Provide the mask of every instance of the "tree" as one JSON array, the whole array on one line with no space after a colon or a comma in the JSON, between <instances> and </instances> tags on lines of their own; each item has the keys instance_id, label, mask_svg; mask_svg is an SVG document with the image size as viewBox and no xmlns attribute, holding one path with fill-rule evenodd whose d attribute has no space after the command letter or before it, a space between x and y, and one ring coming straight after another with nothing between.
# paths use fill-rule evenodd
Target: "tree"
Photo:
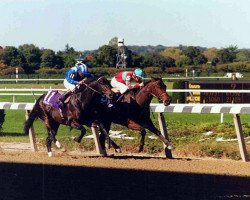
<instances>
[{"instance_id":1,"label":"tree","mask_svg":"<svg viewBox=\"0 0 250 200\"><path fill-rule=\"evenodd\" d=\"M160 55L164 56L162 57L167 57L171 58L175 60L179 60L180 58L183 54L183 53L180 49L176 48L166 48L164 51L160 52Z\"/></svg>"},{"instance_id":2,"label":"tree","mask_svg":"<svg viewBox=\"0 0 250 200\"><path fill-rule=\"evenodd\" d=\"M142 65L145 58L143 57L145 56L139 55L137 54L132 52L131 54L131 58L132 62L131 65L132 67L136 67L143 68L143 65Z\"/></svg>"},{"instance_id":3,"label":"tree","mask_svg":"<svg viewBox=\"0 0 250 200\"><path fill-rule=\"evenodd\" d=\"M195 64L196 66L200 64L203 64L207 63L207 59L204 55L200 54L194 58L193 59L194 66Z\"/></svg>"},{"instance_id":4,"label":"tree","mask_svg":"<svg viewBox=\"0 0 250 200\"><path fill-rule=\"evenodd\" d=\"M192 62L192 60L185 55L184 54L182 50L178 48L168 48L166 49L159 54L165 57L171 58L175 60L175 66L181 67L184 66L190 65Z\"/></svg>"},{"instance_id":5,"label":"tree","mask_svg":"<svg viewBox=\"0 0 250 200\"><path fill-rule=\"evenodd\" d=\"M108 45L113 47L116 48L118 47L118 37L116 37L112 38L109 42Z\"/></svg>"},{"instance_id":6,"label":"tree","mask_svg":"<svg viewBox=\"0 0 250 200\"><path fill-rule=\"evenodd\" d=\"M40 68L41 56L41 50L39 48L32 44L25 44L20 46L19 45L19 49L21 53L22 53L25 58L26 63L24 69L27 72L32 72Z\"/></svg>"},{"instance_id":7,"label":"tree","mask_svg":"<svg viewBox=\"0 0 250 200\"><path fill-rule=\"evenodd\" d=\"M64 51L66 54L70 54L75 53L75 52L74 48L69 46L69 44L66 44L65 46L65 50Z\"/></svg>"},{"instance_id":8,"label":"tree","mask_svg":"<svg viewBox=\"0 0 250 200\"><path fill-rule=\"evenodd\" d=\"M65 57L63 58L64 62L64 67L70 68L74 66L75 64L75 58L78 57L72 54L67 54L63 56Z\"/></svg>"},{"instance_id":9,"label":"tree","mask_svg":"<svg viewBox=\"0 0 250 200\"><path fill-rule=\"evenodd\" d=\"M115 67L116 63L116 59L117 49L113 47L108 45L105 45L101 47L98 50L98 60L101 61L102 66L105 67Z\"/></svg>"},{"instance_id":10,"label":"tree","mask_svg":"<svg viewBox=\"0 0 250 200\"><path fill-rule=\"evenodd\" d=\"M54 51L49 49L47 49L43 51L41 58L41 67L55 67L56 65L56 56Z\"/></svg>"},{"instance_id":11,"label":"tree","mask_svg":"<svg viewBox=\"0 0 250 200\"><path fill-rule=\"evenodd\" d=\"M5 64L8 66L15 67L24 67L26 63L25 58L21 52L15 47L11 46L7 47L6 47L2 53L0 55L0 60Z\"/></svg>"},{"instance_id":12,"label":"tree","mask_svg":"<svg viewBox=\"0 0 250 200\"><path fill-rule=\"evenodd\" d=\"M177 67L182 67L186 66L191 65L192 61L191 59L184 55L183 55L179 58L180 59L175 61Z\"/></svg>"},{"instance_id":13,"label":"tree","mask_svg":"<svg viewBox=\"0 0 250 200\"><path fill-rule=\"evenodd\" d=\"M245 49L244 50L240 50L236 55L236 61L250 61L250 51Z\"/></svg>"},{"instance_id":14,"label":"tree","mask_svg":"<svg viewBox=\"0 0 250 200\"><path fill-rule=\"evenodd\" d=\"M63 68L64 67L64 63L63 58L61 55L56 54L55 59L55 67L59 69Z\"/></svg>"},{"instance_id":15,"label":"tree","mask_svg":"<svg viewBox=\"0 0 250 200\"><path fill-rule=\"evenodd\" d=\"M144 68L145 67L153 66L156 67L160 67L162 70L163 71L168 67L175 66L175 62L174 59L167 57L166 58L162 56L161 55L156 53L151 53L153 54L145 54L145 56L142 64Z\"/></svg>"},{"instance_id":16,"label":"tree","mask_svg":"<svg viewBox=\"0 0 250 200\"><path fill-rule=\"evenodd\" d=\"M210 48L206 50L205 50L202 54L206 57L209 62L213 62L211 61L214 60L217 56L217 52L219 51L215 48Z\"/></svg>"},{"instance_id":17,"label":"tree","mask_svg":"<svg viewBox=\"0 0 250 200\"><path fill-rule=\"evenodd\" d=\"M187 49L183 50L184 54L189 58L191 62L189 63L192 64L197 65L206 63L207 61L207 60L204 55L202 55L200 51L197 47L189 46Z\"/></svg>"},{"instance_id":18,"label":"tree","mask_svg":"<svg viewBox=\"0 0 250 200\"><path fill-rule=\"evenodd\" d=\"M236 58L236 54L238 53L237 48L237 46L229 46L228 48L224 48L218 51L217 56L220 64L221 63L228 63L233 62Z\"/></svg>"},{"instance_id":19,"label":"tree","mask_svg":"<svg viewBox=\"0 0 250 200\"><path fill-rule=\"evenodd\" d=\"M67 44L66 43L65 49L66 50L57 52L57 65L60 67L65 67L70 68L75 65L75 60L78 56L79 58L79 52L76 52L73 47L71 47ZM61 61L63 61L63 65L62 63L60 64Z\"/></svg>"}]
</instances>

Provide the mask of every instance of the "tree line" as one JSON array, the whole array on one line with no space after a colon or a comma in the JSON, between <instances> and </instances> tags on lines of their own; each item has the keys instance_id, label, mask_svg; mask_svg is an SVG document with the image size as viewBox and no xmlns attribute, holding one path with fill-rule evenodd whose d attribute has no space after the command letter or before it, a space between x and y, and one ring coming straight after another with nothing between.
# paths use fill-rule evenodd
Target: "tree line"
<instances>
[{"instance_id":1,"label":"tree line","mask_svg":"<svg viewBox=\"0 0 250 200\"><path fill-rule=\"evenodd\" d=\"M13 73L16 67L18 67L20 72L27 73L25 74L37 73L48 70L49 73L52 70L60 72L60 69L70 68L75 65L75 60L81 53L85 56L90 56L92 60L88 63L90 68L115 68L117 60L117 42L118 38L114 37L109 42L109 43L100 47L96 50L90 51L84 51L80 52L66 44L64 50L56 52L50 49L41 49L33 44L23 44L18 47L8 46L4 48L0 47L0 74L6 74ZM226 48L216 49L218 48L208 48L192 46L186 46L180 45L177 47L166 47L159 45L155 47L151 46L137 47L139 46L124 46L125 50L127 67L130 68L139 67L143 68L152 67L158 68L162 71L166 71L169 69L183 69L190 66L197 67L208 64L212 67L216 67L217 65L238 62L246 62L250 61L250 51L247 49L238 49L237 46L230 46Z\"/></svg>"}]
</instances>

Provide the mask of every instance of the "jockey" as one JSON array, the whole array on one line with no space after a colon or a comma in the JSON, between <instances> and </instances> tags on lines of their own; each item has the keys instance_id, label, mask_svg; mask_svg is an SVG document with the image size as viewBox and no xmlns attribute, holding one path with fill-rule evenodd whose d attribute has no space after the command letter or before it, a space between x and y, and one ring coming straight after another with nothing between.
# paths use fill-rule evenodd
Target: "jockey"
<instances>
[{"instance_id":1,"label":"jockey","mask_svg":"<svg viewBox=\"0 0 250 200\"><path fill-rule=\"evenodd\" d=\"M139 68L137 68L133 71L127 71L121 72L115 75L113 79L112 77L111 83L112 87L117 88L121 92L119 93L123 94L129 89L138 88L144 86L144 83L142 79L143 79L145 75L143 70ZM136 84L132 85L133 80L134 82L135 80Z\"/></svg>"},{"instance_id":2,"label":"jockey","mask_svg":"<svg viewBox=\"0 0 250 200\"><path fill-rule=\"evenodd\" d=\"M68 70L65 75L64 84L65 87L68 91L59 98L59 103L61 107L64 105L64 102L69 95L73 93L77 93L77 88L78 90L79 85L83 84L84 80L87 78L92 77L91 73L88 70L88 68L86 64L87 60L85 58L81 57L75 60L77 61L75 65L75 66Z\"/></svg>"}]
</instances>

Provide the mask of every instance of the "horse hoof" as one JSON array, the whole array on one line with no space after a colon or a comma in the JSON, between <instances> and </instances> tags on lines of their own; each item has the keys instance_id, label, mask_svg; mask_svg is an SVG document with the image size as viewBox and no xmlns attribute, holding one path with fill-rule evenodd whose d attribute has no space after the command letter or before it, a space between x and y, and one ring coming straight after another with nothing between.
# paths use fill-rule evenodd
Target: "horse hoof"
<instances>
[{"instance_id":1,"label":"horse hoof","mask_svg":"<svg viewBox=\"0 0 250 200\"><path fill-rule=\"evenodd\" d=\"M105 152L104 152L100 155L103 157L107 157L107 153Z\"/></svg>"},{"instance_id":2,"label":"horse hoof","mask_svg":"<svg viewBox=\"0 0 250 200\"><path fill-rule=\"evenodd\" d=\"M78 143L80 143L81 142L79 138L75 137L73 140Z\"/></svg>"},{"instance_id":3,"label":"horse hoof","mask_svg":"<svg viewBox=\"0 0 250 200\"><path fill-rule=\"evenodd\" d=\"M66 152L67 150L65 148L61 148L61 152Z\"/></svg>"},{"instance_id":4,"label":"horse hoof","mask_svg":"<svg viewBox=\"0 0 250 200\"><path fill-rule=\"evenodd\" d=\"M62 147L60 143L58 142L60 141L56 141L55 145L58 146L56 147L60 149Z\"/></svg>"},{"instance_id":5,"label":"horse hoof","mask_svg":"<svg viewBox=\"0 0 250 200\"><path fill-rule=\"evenodd\" d=\"M117 148L116 150L115 148L115 152L118 153L122 153L121 148Z\"/></svg>"},{"instance_id":6,"label":"horse hoof","mask_svg":"<svg viewBox=\"0 0 250 200\"><path fill-rule=\"evenodd\" d=\"M48 152L48 157L52 157L52 152Z\"/></svg>"},{"instance_id":7,"label":"horse hoof","mask_svg":"<svg viewBox=\"0 0 250 200\"><path fill-rule=\"evenodd\" d=\"M138 153L142 152L143 151L143 147L139 147L138 149Z\"/></svg>"}]
</instances>

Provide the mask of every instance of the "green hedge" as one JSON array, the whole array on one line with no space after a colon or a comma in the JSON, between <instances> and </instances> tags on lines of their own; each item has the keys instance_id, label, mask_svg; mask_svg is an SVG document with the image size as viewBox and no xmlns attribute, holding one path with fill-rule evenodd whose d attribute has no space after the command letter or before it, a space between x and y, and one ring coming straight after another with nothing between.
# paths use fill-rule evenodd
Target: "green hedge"
<instances>
[{"instance_id":1,"label":"green hedge","mask_svg":"<svg viewBox=\"0 0 250 200\"><path fill-rule=\"evenodd\" d=\"M172 95L172 103L185 103L185 93L181 92L174 92ZM173 85L173 89L185 89L185 81L179 80L175 81L174 81Z\"/></svg>"}]
</instances>

